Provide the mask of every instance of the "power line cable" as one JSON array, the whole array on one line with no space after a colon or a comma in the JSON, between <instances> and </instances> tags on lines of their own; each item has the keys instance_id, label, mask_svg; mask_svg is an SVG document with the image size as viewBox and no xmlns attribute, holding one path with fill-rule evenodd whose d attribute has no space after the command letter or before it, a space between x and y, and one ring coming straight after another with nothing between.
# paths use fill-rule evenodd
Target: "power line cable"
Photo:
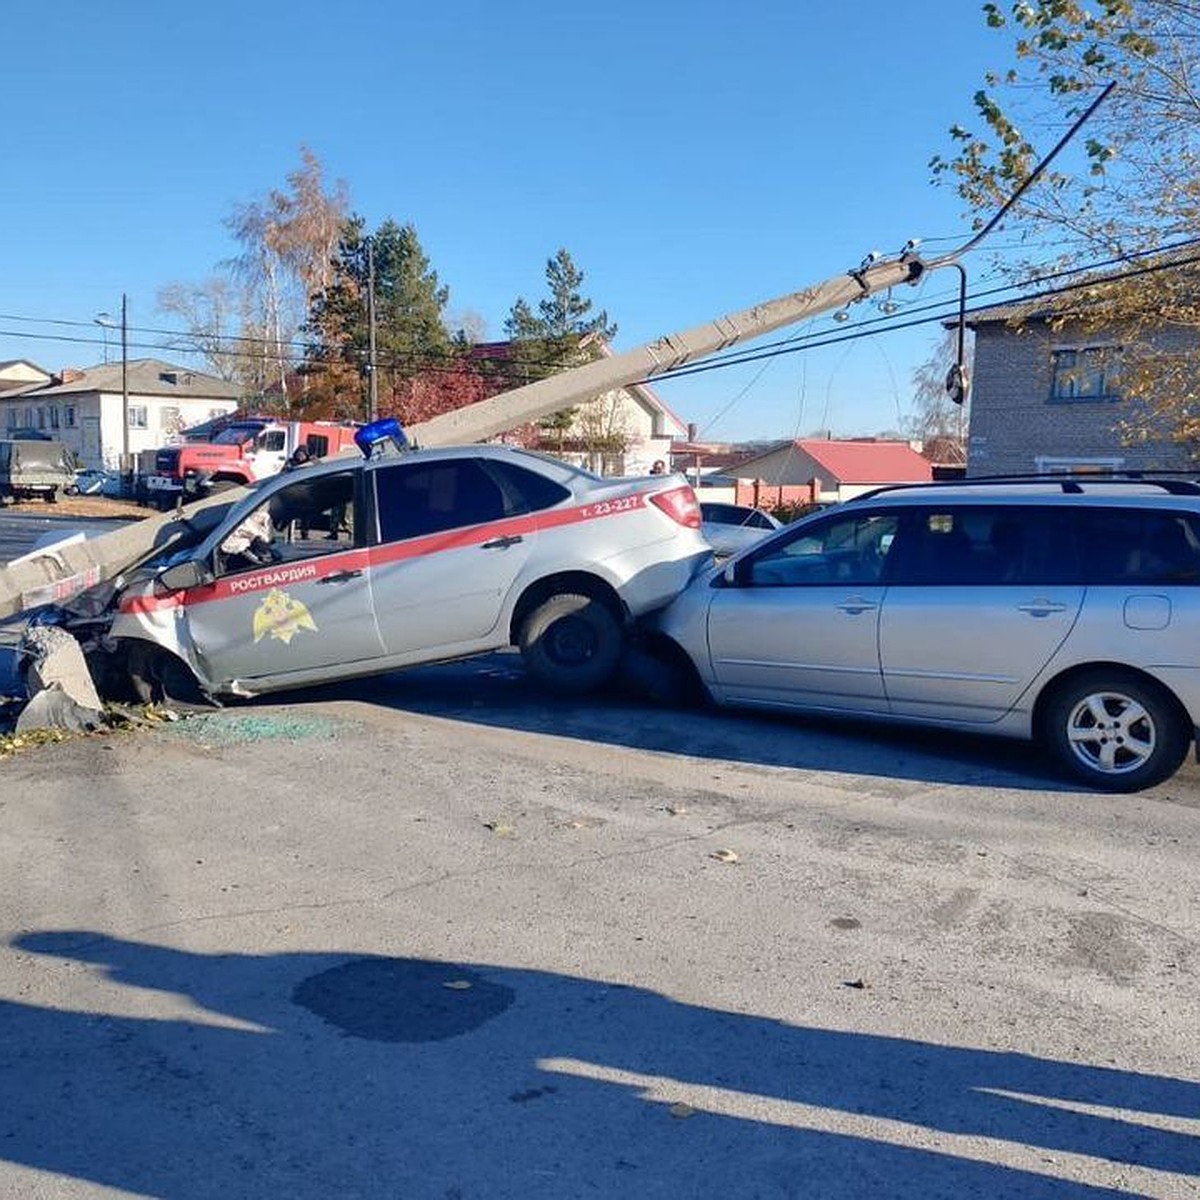
<instances>
[{"instance_id":1,"label":"power line cable","mask_svg":"<svg viewBox=\"0 0 1200 1200\"><path fill-rule=\"evenodd\" d=\"M909 310L912 314L931 313L922 320L898 321L888 314L861 322L853 329L835 334L800 331L778 341L764 344L755 350L730 350L691 367L683 367L654 376L652 380L666 380L762 360L776 355L836 344L882 331L880 326L893 331L944 320L952 315L936 292L933 298ZM458 372L466 363L482 364L507 379L527 382L543 377L538 368L562 367L556 359L529 359L517 364L503 354L445 358L415 351L380 359L375 366L387 370L409 369L434 372ZM1195 258L1174 259L1103 279L1090 278L1076 284L1029 293L1020 293L1021 283L1006 283L972 293L972 301L1014 293L1006 303L1026 303L1075 290L1175 268L1200 261ZM1036 275L1037 282L1094 275L1113 266L1166 255L1200 245L1200 237L1187 239L1160 249L1132 252L1084 265ZM32 334L17 330L0 328L0 336L66 344L94 346L104 344L104 339L56 334ZM90 322L0 313L0 321L60 326L67 328L87 328ZM204 348L134 340L126 345L135 351L205 353ZM126 333L167 336L177 342L204 340L206 336L144 326L129 326ZM269 345L273 357L281 348L286 351L308 351L313 343L290 340L280 346ZM230 334L214 339L220 343L239 342L263 346L261 339ZM226 349L221 351L227 357L251 360L262 359L263 354ZM333 359L334 363L355 367L354 357Z\"/></svg>"}]
</instances>

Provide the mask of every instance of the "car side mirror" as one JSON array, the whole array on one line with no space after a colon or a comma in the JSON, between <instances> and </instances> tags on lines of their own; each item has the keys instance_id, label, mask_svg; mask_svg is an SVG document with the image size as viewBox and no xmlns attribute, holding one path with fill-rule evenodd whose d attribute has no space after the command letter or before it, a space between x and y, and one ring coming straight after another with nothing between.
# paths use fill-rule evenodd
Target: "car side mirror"
<instances>
[{"instance_id":1,"label":"car side mirror","mask_svg":"<svg viewBox=\"0 0 1200 1200\"><path fill-rule=\"evenodd\" d=\"M156 590L162 595L187 590L213 582L213 575L203 563L196 560L188 560L169 567L160 572L155 581Z\"/></svg>"}]
</instances>

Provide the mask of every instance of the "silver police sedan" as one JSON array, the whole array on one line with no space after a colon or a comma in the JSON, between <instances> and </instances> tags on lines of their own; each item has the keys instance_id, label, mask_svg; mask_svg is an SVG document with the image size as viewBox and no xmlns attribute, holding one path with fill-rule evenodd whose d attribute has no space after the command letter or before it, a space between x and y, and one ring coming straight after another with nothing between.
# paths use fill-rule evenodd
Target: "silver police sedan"
<instances>
[{"instance_id":1,"label":"silver police sedan","mask_svg":"<svg viewBox=\"0 0 1200 1200\"><path fill-rule=\"evenodd\" d=\"M248 695L464 657L517 645L532 675L552 690L572 694L599 687L615 672L628 623L668 603L712 557L700 531L700 511L691 487L679 476L605 479L548 456L494 444L405 452L382 437L364 441L365 459L334 458L286 472L257 486L197 545L133 579L115 599L116 611L106 639L144 697L177 694L193 681L208 695Z\"/></svg>"}]
</instances>

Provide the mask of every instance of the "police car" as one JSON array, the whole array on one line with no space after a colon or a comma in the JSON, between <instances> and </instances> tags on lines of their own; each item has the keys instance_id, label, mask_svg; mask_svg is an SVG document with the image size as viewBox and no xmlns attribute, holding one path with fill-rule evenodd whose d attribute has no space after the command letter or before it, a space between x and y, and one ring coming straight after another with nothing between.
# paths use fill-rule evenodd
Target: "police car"
<instances>
[{"instance_id":1,"label":"police car","mask_svg":"<svg viewBox=\"0 0 1200 1200\"><path fill-rule=\"evenodd\" d=\"M408 451L398 424L385 420L358 431L363 458L331 458L261 482L199 543L129 582L118 596L107 643L117 647L144 697L175 694L193 681L208 696L257 694L474 655L516 645L534 678L555 692L576 694L601 686L615 672L628 624L668 603L710 560L694 492L678 475L607 479L548 456L496 444Z\"/></svg>"}]
</instances>

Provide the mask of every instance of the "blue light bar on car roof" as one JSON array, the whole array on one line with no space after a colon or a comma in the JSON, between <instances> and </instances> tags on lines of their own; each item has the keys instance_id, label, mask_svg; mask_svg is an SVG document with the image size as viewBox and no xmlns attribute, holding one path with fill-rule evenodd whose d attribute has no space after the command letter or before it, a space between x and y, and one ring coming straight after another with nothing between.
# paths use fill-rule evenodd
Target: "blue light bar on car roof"
<instances>
[{"instance_id":1,"label":"blue light bar on car roof","mask_svg":"<svg viewBox=\"0 0 1200 1200\"><path fill-rule=\"evenodd\" d=\"M391 453L403 452L410 445L401 425L394 416L377 420L361 427L354 434L354 440L365 458L369 459Z\"/></svg>"}]
</instances>

